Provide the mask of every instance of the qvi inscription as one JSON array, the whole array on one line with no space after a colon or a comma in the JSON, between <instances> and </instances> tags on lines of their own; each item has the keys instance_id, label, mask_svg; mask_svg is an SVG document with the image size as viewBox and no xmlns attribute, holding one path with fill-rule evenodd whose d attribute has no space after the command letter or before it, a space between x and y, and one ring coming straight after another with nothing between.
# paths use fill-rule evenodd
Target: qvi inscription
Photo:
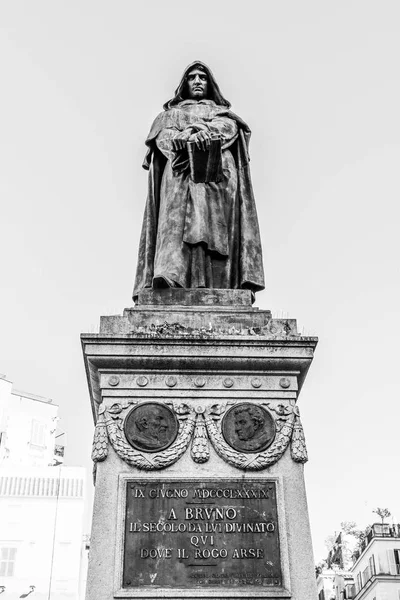
<instances>
[{"instance_id":1,"label":"qvi inscription","mask_svg":"<svg viewBox=\"0 0 400 600\"><path fill-rule=\"evenodd\" d=\"M133 588L141 586L185 588L224 586L228 587L253 586L282 586L282 577L276 491L276 481L253 479L249 480L206 480L200 483L189 480L172 481L168 480L136 480L127 482L126 495L125 533L123 559L123 588Z\"/></svg>"}]
</instances>

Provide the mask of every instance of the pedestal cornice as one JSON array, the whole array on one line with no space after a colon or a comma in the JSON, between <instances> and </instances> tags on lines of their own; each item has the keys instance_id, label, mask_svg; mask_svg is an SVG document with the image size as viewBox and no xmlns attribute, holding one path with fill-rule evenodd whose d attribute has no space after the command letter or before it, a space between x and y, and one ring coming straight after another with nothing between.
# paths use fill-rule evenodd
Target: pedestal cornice
<instances>
[{"instance_id":1,"label":"pedestal cornice","mask_svg":"<svg viewBox=\"0 0 400 600\"><path fill-rule=\"evenodd\" d=\"M232 307L229 313L230 324L226 322L227 311L216 308L206 311L211 324L208 328L181 325L183 311L179 321L171 317L171 312L162 310L161 323L159 307L144 310L139 307L134 309L126 309L123 316L102 317L100 333L81 334L81 339L91 398L93 414L96 422L98 406L104 394L102 375L115 376L126 374L145 375L148 371L180 375L195 374L200 375L218 374L222 377L251 375L264 377L273 373L277 377L293 374L296 379L296 395L300 390L313 358L317 337L300 336L297 332L295 319L272 319L269 312L251 308L237 311ZM186 323L201 324L204 307L192 307L187 311ZM253 320L256 313L258 325L252 327L248 320ZM180 309L174 306L176 312Z\"/></svg>"}]
</instances>

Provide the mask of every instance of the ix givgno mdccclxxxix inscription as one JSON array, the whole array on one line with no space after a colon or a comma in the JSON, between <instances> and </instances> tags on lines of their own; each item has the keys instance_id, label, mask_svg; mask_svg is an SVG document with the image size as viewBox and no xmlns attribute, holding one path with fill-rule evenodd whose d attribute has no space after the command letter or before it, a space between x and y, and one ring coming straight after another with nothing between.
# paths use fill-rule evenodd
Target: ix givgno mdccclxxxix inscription
<instances>
[{"instance_id":1,"label":"ix givgno mdccclxxxix inscription","mask_svg":"<svg viewBox=\"0 0 400 600\"><path fill-rule=\"evenodd\" d=\"M149 481L127 481L127 494L124 549L123 588L145 586L183 588L224 586L229 587L252 586L278 586L282 584L276 490L276 482L272 480L206 480L200 483L189 480L177 480Z\"/></svg>"}]
</instances>

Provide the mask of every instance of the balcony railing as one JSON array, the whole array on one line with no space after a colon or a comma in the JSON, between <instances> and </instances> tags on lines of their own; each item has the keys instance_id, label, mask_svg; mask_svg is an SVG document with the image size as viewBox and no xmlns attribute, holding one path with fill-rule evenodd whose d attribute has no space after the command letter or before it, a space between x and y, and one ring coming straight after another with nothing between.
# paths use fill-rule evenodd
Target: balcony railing
<instances>
[{"instance_id":1,"label":"balcony railing","mask_svg":"<svg viewBox=\"0 0 400 600\"><path fill-rule=\"evenodd\" d=\"M372 539L377 537L382 538L400 538L400 524L392 524L394 525L375 523L368 530L364 539L360 545L360 551L354 553L354 554L355 561L366 548L372 540ZM359 556L355 556L357 554Z\"/></svg>"}]
</instances>

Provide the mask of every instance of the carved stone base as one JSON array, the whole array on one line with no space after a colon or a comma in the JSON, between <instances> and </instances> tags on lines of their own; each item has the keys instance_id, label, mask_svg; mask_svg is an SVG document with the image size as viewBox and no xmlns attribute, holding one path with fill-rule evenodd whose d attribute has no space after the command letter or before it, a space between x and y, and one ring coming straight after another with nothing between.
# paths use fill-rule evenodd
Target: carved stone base
<instances>
[{"instance_id":1,"label":"carved stone base","mask_svg":"<svg viewBox=\"0 0 400 600\"><path fill-rule=\"evenodd\" d=\"M134 308L125 309L123 315L102 317L100 331L105 334L131 334L139 336L162 336L217 337L228 335L278 337L298 336L295 319L273 319L270 310L260 310L252 305L253 296L251 290L196 289L168 288L158 290L146 289L139 294L137 304Z\"/></svg>"},{"instance_id":2,"label":"carved stone base","mask_svg":"<svg viewBox=\"0 0 400 600\"><path fill-rule=\"evenodd\" d=\"M254 295L251 290L239 289L209 289L203 288L191 289L177 288L155 289L148 288L138 294L137 302L137 306L141 308L144 306L166 306L170 305L191 307L195 306L222 307L250 307L254 301Z\"/></svg>"},{"instance_id":3,"label":"carved stone base","mask_svg":"<svg viewBox=\"0 0 400 600\"><path fill-rule=\"evenodd\" d=\"M100 333L81 335L96 428L93 447L96 476L96 487L87 599L134 598L249 597L309 599L316 597L314 570L302 465L307 459L304 434L296 401L312 359L317 339L298 335L295 320L271 318L271 313L251 307L251 293L245 290L166 290L142 292L135 307L124 311L123 316L102 317ZM145 521L157 523L147 536L136 536ZM268 516L252 518L258 512ZM203 504L206 492L210 502ZM165 493L169 503L163 505ZM147 492L150 496L140 504Z\"/></svg>"}]
</instances>

